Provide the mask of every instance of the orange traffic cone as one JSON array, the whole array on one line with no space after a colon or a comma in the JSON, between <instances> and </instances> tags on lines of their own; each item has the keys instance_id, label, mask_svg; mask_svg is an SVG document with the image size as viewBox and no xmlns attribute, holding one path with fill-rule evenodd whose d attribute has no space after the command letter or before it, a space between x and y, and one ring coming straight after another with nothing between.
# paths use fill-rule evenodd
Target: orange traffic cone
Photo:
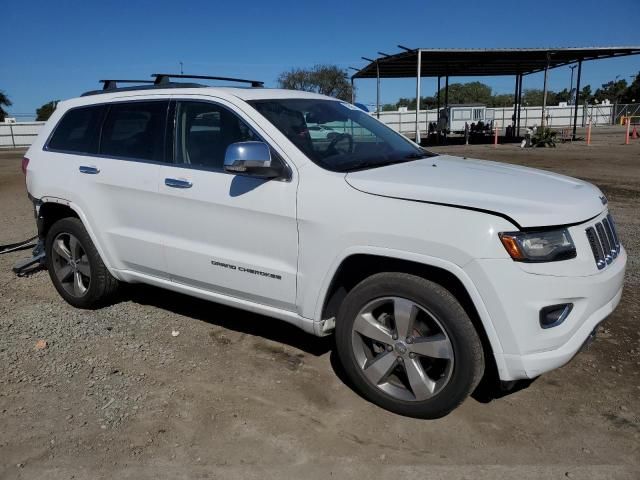
<instances>
[{"instance_id":1,"label":"orange traffic cone","mask_svg":"<svg viewBox=\"0 0 640 480\"><path fill-rule=\"evenodd\" d=\"M637 139L639 138L636 127L634 126L631 137L633 139Z\"/></svg>"}]
</instances>

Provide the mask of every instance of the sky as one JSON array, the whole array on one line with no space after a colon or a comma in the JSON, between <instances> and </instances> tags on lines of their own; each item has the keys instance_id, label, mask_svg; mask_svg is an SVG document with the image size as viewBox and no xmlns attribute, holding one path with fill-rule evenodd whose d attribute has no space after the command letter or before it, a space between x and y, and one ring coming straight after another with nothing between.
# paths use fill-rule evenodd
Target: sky
<instances>
[{"instance_id":1,"label":"sky","mask_svg":"<svg viewBox=\"0 0 640 480\"><path fill-rule=\"evenodd\" d=\"M376 57L378 52L397 53L399 44L412 48L480 48L616 46L640 44L640 36L635 36L640 0L600 0L470 1L359 1L242 1L89 0L21 1L1 0L0 5L0 27L4 37L0 45L0 87L14 103L9 113L34 115L35 109L48 101L75 97L85 91L98 88L98 80L104 78L125 78L144 79L157 72L179 73L181 61L185 73L239 77L263 80L269 88L275 86L279 73L295 67L310 67L316 64L335 64L344 68L365 66L361 56ZM640 70L640 56L584 63L583 84L591 84L593 89L618 76L627 80ZM394 103L398 98L415 96L415 80L383 79L381 89L381 103ZM375 103L375 80L356 80L357 101L367 104ZM491 86L495 93L513 93L515 80L509 76L480 79ZM549 87L554 90L569 88L570 70L564 67L550 72ZM523 88L542 88L542 74L525 76ZM423 95L435 93L435 79L423 79ZM451 78L450 83L471 79Z\"/></svg>"}]
</instances>

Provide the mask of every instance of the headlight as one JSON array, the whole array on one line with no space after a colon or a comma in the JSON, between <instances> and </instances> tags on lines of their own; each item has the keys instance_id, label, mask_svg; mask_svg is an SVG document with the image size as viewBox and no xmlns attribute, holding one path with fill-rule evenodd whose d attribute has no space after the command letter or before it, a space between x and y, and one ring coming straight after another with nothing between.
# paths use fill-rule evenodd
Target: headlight
<instances>
[{"instance_id":1,"label":"headlight","mask_svg":"<svg viewBox=\"0 0 640 480\"><path fill-rule=\"evenodd\" d=\"M569 232L566 228L557 230L547 231L523 232L505 232L499 233L499 238L512 259L516 261L527 262L547 262L564 260L576 257L576 249Z\"/></svg>"}]
</instances>

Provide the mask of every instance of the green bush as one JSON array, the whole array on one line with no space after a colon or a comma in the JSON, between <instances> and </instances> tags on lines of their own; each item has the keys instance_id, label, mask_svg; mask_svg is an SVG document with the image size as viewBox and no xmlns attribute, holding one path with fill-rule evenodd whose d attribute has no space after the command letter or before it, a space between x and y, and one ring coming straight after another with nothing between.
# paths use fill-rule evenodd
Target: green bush
<instances>
[{"instance_id":1,"label":"green bush","mask_svg":"<svg viewBox=\"0 0 640 480\"><path fill-rule=\"evenodd\" d=\"M549 128L539 128L532 138L532 146L537 147L556 147L556 142L557 132L552 130Z\"/></svg>"}]
</instances>

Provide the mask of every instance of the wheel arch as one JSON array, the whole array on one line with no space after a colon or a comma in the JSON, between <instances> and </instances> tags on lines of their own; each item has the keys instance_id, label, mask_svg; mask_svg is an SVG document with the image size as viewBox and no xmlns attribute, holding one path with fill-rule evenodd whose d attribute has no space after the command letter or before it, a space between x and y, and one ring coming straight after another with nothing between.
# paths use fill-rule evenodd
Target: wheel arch
<instances>
[{"instance_id":1,"label":"wheel arch","mask_svg":"<svg viewBox=\"0 0 640 480\"><path fill-rule=\"evenodd\" d=\"M318 302L316 319L322 320L336 317L339 306L346 295L357 283L374 274L382 272L399 272L417 275L439 284L451 292L460 302L472 321L481 339L486 355L487 366L496 376L505 369L501 344L484 303L474 284L462 268L450 262L440 259L417 254L381 249L367 252L351 252L338 261L327 281Z\"/></svg>"},{"instance_id":2,"label":"wheel arch","mask_svg":"<svg viewBox=\"0 0 640 480\"><path fill-rule=\"evenodd\" d=\"M36 202L36 218L39 237L44 239L49 229L55 222L63 218L74 217L80 220L87 231L103 262L112 275L118 278L110 266L109 258L105 253L92 228L91 225L82 209L76 204L67 200L55 197L44 197Z\"/></svg>"},{"instance_id":3,"label":"wheel arch","mask_svg":"<svg viewBox=\"0 0 640 480\"><path fill-rule=\"evenodd\" d=\"M38 235L43 238L46 237L47 234L52 225L59 220L70 217L79 218L78 213L66 203L51 201L47 201L39 204L37 211L37 219Z\"/></svg>"}]
</instances>

